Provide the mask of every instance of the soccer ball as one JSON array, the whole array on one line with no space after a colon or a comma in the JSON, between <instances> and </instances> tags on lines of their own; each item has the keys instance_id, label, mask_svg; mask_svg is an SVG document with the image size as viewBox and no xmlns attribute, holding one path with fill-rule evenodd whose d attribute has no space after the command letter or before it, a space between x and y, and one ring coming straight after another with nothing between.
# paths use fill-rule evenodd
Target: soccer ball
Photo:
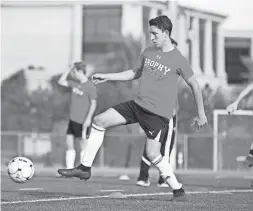
<instances>
[{"instance_id":1,"label":"soccer ball","mask_svg":"<svg viewBox=\"0 0 253 211\"><path fill-rule=\"evenodd\" d=\"M33 177L35 170L32 161L27 158L23 157L17 157L13 159L12 159L8 165L8 174L13 181L17 183L23 183L29 180Z\"/></svg>"}]
</instances>

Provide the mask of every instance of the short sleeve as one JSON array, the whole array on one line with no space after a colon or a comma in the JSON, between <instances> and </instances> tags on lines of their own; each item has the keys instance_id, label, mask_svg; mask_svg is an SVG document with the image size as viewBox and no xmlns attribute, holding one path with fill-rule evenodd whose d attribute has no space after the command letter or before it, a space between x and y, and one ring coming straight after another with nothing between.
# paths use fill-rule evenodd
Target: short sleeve
<instances>
[{"instance_id":1,"label":"short sleeve","mask_svg":"<svg viewBox=\"0 0 253 211\"><path fill-rule=\"evenodd\" d=\"M92 83L91 82L89 88L88 93L91 100L97 99L97 90L96 86Z\"/></svg>"},{"instance_id":2,"label":"short sleeve","mask_svg":"<svg viewBox=\"0 0 253 211\"><path fill-rule=\"evenodd\" d=\"M134 73L139 72L141 73L143 70L144 61L144 57L145 49L141 54L133 69L133 71Z\"/></svg>"},{"instance_id":3,"label":"short sleeve","mask_svg":"<svg viewBox=\"0 0 253 211\"><path fill-rule=\"evenodd\" d=\"M182 57L178 70L179 74L181 75L184 80L188 80L190 77L194 75L194 73L187 60L185 57Z\"/></svg>"}]
</instances>

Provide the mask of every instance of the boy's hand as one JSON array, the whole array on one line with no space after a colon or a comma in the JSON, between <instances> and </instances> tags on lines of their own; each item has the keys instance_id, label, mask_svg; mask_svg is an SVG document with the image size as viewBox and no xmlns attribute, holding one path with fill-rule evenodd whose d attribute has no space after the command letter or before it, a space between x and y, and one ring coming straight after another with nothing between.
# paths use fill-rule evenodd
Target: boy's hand
<instances>
[{"instance_id":1,"label":"boy's hand","mask_svg":"<svg viewBox=\"0 0 253 211\"><path fill-rule=\"evenodd\" d=\"M238 106L238 102L236 100L234 103L230 104L227 108L228 115L229 114L233 114L233 112L237 110Z\"/></svg>"},{"instance_id":2,"label":"boy's hand","mask_svg":"<svg viewBox=\"0 0 253 211\"><path fill-rule=\"evenodd\" d=\"M195 118L192 124L192 126L198 127L196 128L199 129L199 130L206 126L208 124L207 119L207 117L205 115L201 115L201 116Z\"/></svg>"},{"instance_id":3,"label":"boy's hand","mask_svg":"<svg viewBox=\"0 0 253 211\"><path fill-rule=\"evenodd\" d=\"M95 84L103 83L107 81L108 79L107 74L103 74L97 73L98 74L94 74L92 77L92 82Z\"/></svg>"}]
</instances>

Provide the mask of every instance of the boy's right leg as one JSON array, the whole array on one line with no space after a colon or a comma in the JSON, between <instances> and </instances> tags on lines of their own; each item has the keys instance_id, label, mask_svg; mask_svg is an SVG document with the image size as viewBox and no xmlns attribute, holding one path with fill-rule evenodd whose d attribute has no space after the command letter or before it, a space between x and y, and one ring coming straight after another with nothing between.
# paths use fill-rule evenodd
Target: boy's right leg
<instances>
[{"instance_id":1,"label":"boy's right leg","mask_svg":"<svg viewBox=\"0 0 253 211\"><path fill-rule=\"evenodd\" d=\"M109 127L120 125L123 125L129 123L134 123L133 117L131 117L131 111L128 109L129 105L128 103L124 103L109 109L101 114L95 117L93 122L90 136L85 146L84 153L83 151L84 156L82 157L81 164L75 168L70 170L66 169L59 169L58 172L62 175L68 177L77 177L81 179L85 179L86 180L90 178L91 174L90 169L92 165L96 155L99 149L102 144L104 137L105 130Z\"/></svg>"},{"instance_id":2,"label":"boy's right leg","mask_svg":"<svg viewBox=\"0 0 253 211\"><path fill-rule=\"evenodd\" d=\"M67 131L66 138L66 149L67 147L65 160L66 164L66 168L69 169L74 168L75 159L76 155L76 152L74 146L74 138L75 133L74 129L75 125L73 121L71 120L69 120Z\"/></svg>"},{"instance_id":3,"label":"boy's right leg","mask_svg":"<svg viewBox=\"0 0 253 211\"><path fill-rule=\"evenodd\" d=\"M66 153L66 159L65 157L66 163L66 168L69 169L74 168L75 159L76 155L76 152L74 146L74 136L69 134L67 134L66 139L67 148Z\"/></svg>"}]
</instances>

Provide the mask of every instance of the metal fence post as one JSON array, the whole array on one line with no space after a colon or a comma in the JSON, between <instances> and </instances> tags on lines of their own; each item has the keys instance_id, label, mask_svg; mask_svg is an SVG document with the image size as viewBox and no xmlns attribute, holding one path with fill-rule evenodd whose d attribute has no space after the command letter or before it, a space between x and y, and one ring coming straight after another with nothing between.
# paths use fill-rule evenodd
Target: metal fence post
<instances>
[{"instance_id":1,"label":"metal fence post","mask_svg":"<svg viewBox=\"0 0 253 211\"><path fill-rule=\"evenodd\" d=\"M183 143L184 141L184 170L187 170L188 168L188 136L184 134Z\"/></svg>"},{"instance_id":2,"label":"metal fence post","mask_svg":"<svg viewBox=\"0 0 253 211\"><path fill-rule=\"evenodd\" d=\"M100 168L104 167L104 143L103 143L100 149L100 157L99 155L100 161Z\"/></svg>"},{"instance_id":3,"label":"metal fence post","mask_svg":"<svg viewBox=\"0 0 253 211\"><path fill-rule=\"evenodd\" d=\"M17 148L18 152L18 156L22 156L22 141L21 136L23 136L19 133L17 134L18 138L17 136L18 140L17 138L18 144L17 142L18 148L18 150Z\"/></svg>"}]
</instances>

